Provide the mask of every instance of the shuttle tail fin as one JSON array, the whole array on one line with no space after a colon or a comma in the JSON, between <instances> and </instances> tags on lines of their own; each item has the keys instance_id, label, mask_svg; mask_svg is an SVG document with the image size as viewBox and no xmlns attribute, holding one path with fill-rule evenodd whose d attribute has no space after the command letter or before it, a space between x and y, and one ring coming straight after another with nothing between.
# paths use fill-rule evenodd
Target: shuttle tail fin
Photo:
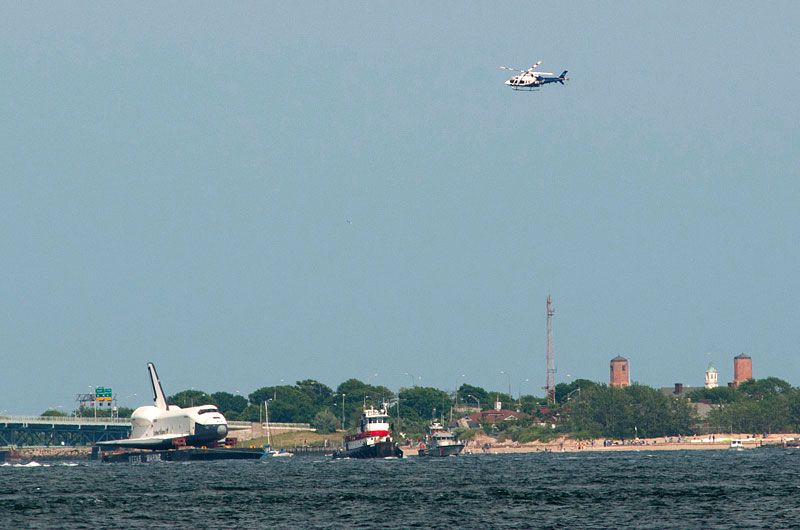
<instances>
[{"instance_id":1,"label":"shuttle tail fin","mask_svg":"<svg viewBox=\"0 0 800 530\"><path fill-rule=\"evenodd\" d=\"M155 367L153 363L148 363L147 365L150 377L152 390L153 394L154 406L159 409L164 411L168 410L166 399L159 379Z\"/></svg>"}]
</instances>

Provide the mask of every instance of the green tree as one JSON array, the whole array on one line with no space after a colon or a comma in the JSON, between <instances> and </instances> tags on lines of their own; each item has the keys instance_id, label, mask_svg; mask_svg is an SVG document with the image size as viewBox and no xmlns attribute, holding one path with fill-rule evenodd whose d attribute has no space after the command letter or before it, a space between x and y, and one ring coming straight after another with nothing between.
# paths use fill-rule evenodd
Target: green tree
<instances>
[{"instance_id":1,"label":"green tree","mask_svg":"<svg viewBox=\"0 0 800 530\"><path fill-rule=\"evenodd\" d=\"M308 395L314 403L321 403L330 398L334 392L331 388L318 381L311 379L307 379L296 383L296 387Z\"/></svg>"},{"instance_id":2,"label":"green tree","mask_svg":"<svg viewBox=\"0 0 800 530\"><path fill-rule=\"evenodd\" d=\"M336 416L327 408L326 408L316 414L311 422L311 426L315 428L317 433L326 434L336 432L339 422Z\"/></svg>"},{"instance_id":3,"label":"green tree","mask_svg":"<svg viewBox=\"0 0 800 530\"><path fill-rule=\"evenodd\" d=\"M216 401L207 393L199 390L185 390L167 398L168 405L175 405L184 408L203 405L217 405Z\"/></svg>"},{"instance_id":4,"label":"green tree","mask_svg":"<svg viewBox=\"0 0 800 530\"><path fill-rule=\"evenodd\" d=\"M789 411L789 424L791 432L796 432L800 431L800 389L794 389L789 393L787 395L787 404Z\"/></svg>"},{"instance_id":5,"label":"green tree","mask_svg":"<svg viewBox=\"0 0 800 530\"><path fill-rule=\"evenodd\" d=\"M536 417L540 417L540 409L546 405L546 399L530 395L522 395L518 401L519 409L520 412Z\"/></svg>"},{"instance_id":6,"label":"green tree","mask_svg":"<svg viewBox=\"0 0 800 530\"><path fill-rule=\"evenodd\" d=\"M597 383L584 379L577 379L568 384L560 383L555 386L555 398L557 403L562 403L572 398L583 390L587 390L597 386Z\"/></svg>"},{"instance_id":7,"label":"green tree","mask_svg":"<svg viewBox=\"0 0 800 530\"><path fill-rule=\"evenodd\" d=\"M88 406L83 407L76 411L76 415L80 417L88 418L95 417L111 417L113 413L111 407L97 407L96 412L94 407Z\"/></svg>"},{"instance_id":8,"label":"green tree","mask_svg":"<svg viewBox=\"0 0 800 530\"><path fill-rule=\"evenodd\" d=\"M596 385L587 389L581 388L580 397L569 401L570 409L567 414L567 426L570 432L579 432L588 437L603 436L617 438L632 438L637 434L642 437L654 437L692 433L692 426L697 420L694 410L686 400L664 395L652 388L642 385L635 384L624 388Z\"/></svg>"},{"instance_id":9,"label":"green tree","mask_svg":"<svg viewBox=\"0 0 800 530\"><path fill-rule=\"evenodd\" d=\"M778 433L794 430L800 422L800 397L797 390L792 388L790 384L778 378L769 377L764 379L750 379L742 383L736 389L727 389L732 393L730 399L718 402L722 405L711 410L708 416L709 427L716 432Z\"/></svg>"},{"instance_id":10,"label":"green tree","mask_svg":"<svg viewBox=\"0 0 800 530\"><path fill-rule=\"evenodd\" d=\"M761 397L779 394L786 394L792 389L791 385L787 382L775 377L768 377L768 378L756 380L750 379L741 383L738 387L738 391L750 397Z\"/></svg>"},{"instance_id":11,"label":"green tree","mask_svg":"<svg viewBox=\"0 0 800 530\"><path fill-rule=\"evenodd\" d=\"M229 420L234 420L243 421L258 422L264 420L264 415L263 408L256 405L249 405L243 410L235 417L231 417L225 416Z\"/></svg>"},{"instance_id":12,"label":"green tree","mask_svg":"<svg viewBox=\"0 0 800 530\"><path fill-rule=\"evenodd\" d=\"M735 388L726 387L717 387L712 389L700 388L692 391L687 396L692 402L709 401L713 404L719 404L730 403L739 399L740 395Z\"/></svg>"},{"instance_id":13,"label":"green tree","mask_svg":"<svg viewBox=\"0 0 800 530\"><path fill-rule=\"evenodd\" d=\"M464 441L465 440L469 440L473 438L478 432L478 430L471 429L467 428L463 428L459 427L460 428L456 428L454 432L458 440Z\"/></svg>"},{"instance_id":14,"label":"green tree","mask_svg":"<svg viewBox=\"0 0 800 530\"><path fill-rule=\"evenodd\" d=\"M68 415L67 413L60 411L56 409L50 409L43 411L40 416L47 417L67 417Z\"/></svg>"},{"instance_id":15,"label":"green tree","mask_svg":"<svg viewBox=\"0 0 800 530\"><path fill-rule=\"evenodd\" d=\"M381 402L392 402L395 398L395 394L390 390L384 386L376 386L367 384L355 379L348 379L337 387L336 393L339 397L343 393L347 394L348 402L352 398L353 402L358 401L372 403L376 406L379 406Z\"/></svg>"},{"instance_id":16,"label":"green tree","mask_svg":"<svg viewBox=\"0 0 800 530\"><path fill-rule=\"evenodd\" d=\"M261 404L269 400L268 409L270 422L301 423L309 423L312 419L317 410L308 394L293 386L284 385L275 387L264 387L248 395L252 404Z\"/></svg>"},{"instance_id":17,"label":"green tree","mask_svg":"<svg viewBox=\"0 0 800 530\"><path fill-rule=\"evenodd\" d=\"M630 397L620 388L604 386L598 386L581 392L579 398L571 403L572 408L568 418L568 426L570 430L590 433L595 436L603 436L619 438L632 438L634 433Z\"/></svg>"},{"instance_id":18,"label":"green tree","mask_svg":"<svg viewBox=\"0 0 800 530\"><path fill-rule=\"evenodd\" d=\"M470 406L474 404L476 399L478 400L479 405L478 405L481 410L485 410L492 407L491 405L488 392L483 388L467 384L462 384L458 390L459 399L464 403Z\"/></svg>"},{"instance_id":19,"label":"green tree","mask_svg":"<svg viewBox=\"0 0 800 530\"><path fill-rule=\"evenodd\" d=\"M709 424L713 431L720 432L774 433L790 431L796 424L796 419L794 415L797 405L793 393L772 393L755 398L751 397L738 400L721 406L709 412Z\"/></svg>"},{"instance_id":20,"label":"green tree","mask_svg":"<svg viewBox=\"0 0 800 530\"><path fill-rule=\"evenodd\" d=\"M685 399L665 395L653 388L643 385L634 384L624 389L631 397L634 427L637 434L642 437L655 437L669 435L674 435L692 432L697 419L694 409Z\"/></svg>"},{"instance_id":21,"label":"green tree","mask_svg":"<svg viewBox=\"0 0 800 530\"><path fill-rule=\"evenodd\" d=\"M429 419L447 413L452 405L449 394L441 390L429 387L416 386L412 388L402 390L399 395L401 403L406 407L414 411L420 418Z\"/></svg>"},{"instance_id":22,"label":"green tree","mask_svg":"<svg viewBox=\"0 0 800 530\"><path fill-rule=\"evenodd\" d=\"M218 408L226 418L238 418L239 414L248 406L248 400L242 396L220 391L222 392L214 392L210 397L214 400Z\"/></svg>"}]
</instances>

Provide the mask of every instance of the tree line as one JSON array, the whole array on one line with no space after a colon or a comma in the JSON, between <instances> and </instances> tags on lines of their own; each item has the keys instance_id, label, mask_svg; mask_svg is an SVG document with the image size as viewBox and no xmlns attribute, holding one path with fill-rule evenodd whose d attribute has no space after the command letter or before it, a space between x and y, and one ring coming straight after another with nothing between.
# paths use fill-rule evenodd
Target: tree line
<instances>
[{"instance_id":1,"label":"tree line","mask_svg":"<svg viewBox=\"0 0 800 530\"><path fill-rule=\"evenodd\" d=\"M245 396L222 391L209 394L199 390L185 390L168 397L168 404L187 407L205 404L215 404L228 420L265 421L285 423L309 423L323 433L340 429L353 430L364 406L385 404L396 430L409 438L421 436L432 418L447 421L464 416L469 408L487 410L499 401L502 408L519 412L517 419L478 425L485 433L523 442L566 434L582 439L597 438L625 439L730 432L775 433L800 431L800 390L777 378L749 380L734 388L697 389L680 398L640 384L619 388L583 379L558 384L555 389L555 403L549 403L543 398L530 395L516 397L467 384L462 384L456 392L449 392L432 387L412 386L395 393L384 386L367 384L356 379L348 379L334 389L316 380L306 379L295 384L263 387ZM711 409L702 417L697 408L698 403L705 403ZM120 408L119 417L131 416L132 409ZM91 416L95 410L86 407L78 415ZM108 416L111 411L98 409L97 416ZM42 415L64 415L51 409ZM471 432L462 429L461 436L469 436Z\"/></svg>"}]
</instances>

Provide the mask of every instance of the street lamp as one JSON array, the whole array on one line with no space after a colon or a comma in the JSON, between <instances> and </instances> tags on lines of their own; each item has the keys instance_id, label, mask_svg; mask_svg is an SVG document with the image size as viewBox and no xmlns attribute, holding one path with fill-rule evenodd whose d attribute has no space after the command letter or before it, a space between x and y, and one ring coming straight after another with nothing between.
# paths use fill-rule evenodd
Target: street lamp
<instances>
[{"instance_id":1,"label":"street lamp","mask_svg":"<svg viewBox=\"0 0 800 530\"><path fill-rule=\"evenodd\" d=\"M412 385L411 386L412 389L415 385L415 380L413 375L407 372L405 372L404 375L406 375L410 377Z\"/></svg>"},{"instance_id":2,"label":"street lamp","mask_svg":"<svg viewBox=\"0 0 800 530\"><path fill-rule=\"evenodd\" d=\"M564 401L569 401L574 394L577 393L580 395L580 387L577 387L577 388L573 390L566 394Z\"/></svg>"},{"instance_id":3,"label":"street lamp","mask_svg":"<svg viewBox=\"0 0 800 530\"><path fill-rule=\"evenodd\" d=\"M457 381L455 393L455 406L458 407L458 392L461 385L458 384L458 379ZM465 376L465 374L461 374L461 378L460 380L462 383L463 386L463 379Z\"/></svg>"},{"instance_id":4,"label":"street lamp","mask_svg":"<svg viewBox=\"0 0 800 530\"><path fill-rule=\"evenodd\" d=\"M397 408L397 431L399 432L401 428L401 422L400 424L401 419L400 410L400 394L398 390L397 396L397 400L396 404Z\"/></svg>"},{"instance_id":5,"label":"street lamp","mask_svg":"<svg viewBox=\"0 0 800 530\"><path fill-rule=\"evenodd\" d=\"M527 382L530 380L527 378L525 379L519 383L518 388L518 408L522 407L521 406L521 386L523 382Z\"/></svg>"},{"instance_id":6,"label":"street lamp","mask_svg":"<svg viewBox=\"0 0 800 530\"><path fill-rule=\"evenodd\" d=\"M477 407L479 410L479 412L481 408L479 400L474 396L468 394L467 397L469 397L475 400L476 402Z\"/></svg>"},{"instance_id":7,"label":"street lamp","mask_svg":"<svg viewBox=\"0 0 800 530\"><path fill-rule=\"evenodd\" d=\"M97 416L97 404L96 393L92 392L89 394L93 395L92 403L93 405L94 413L94 417L96 420ZM91 390L95 390L96 388L95 386L89 385L88 386Z\"/></svg>"},{"instance_id":8,"label":"street lamp","mask_svg":"<svg viewBox=\"0 0 800 530\"><path fill-rule=\"evenodd\" d=\"M509 373L505 373L507 372L501 370L499 374L503 374L507 375L508 381L508 394L511 399L513 399L511 392L511 378Z\"/></svg>"},{"instance_id":9,"label":"street lamp","mask_svg":"<svg viewBox=\"0 0 800 530\"><path fill-rule=\"evenodd\" d=\"M345 427L345 398L346 394L342 392L342 431L346 430Z\"/></svg>"}]
</instances>

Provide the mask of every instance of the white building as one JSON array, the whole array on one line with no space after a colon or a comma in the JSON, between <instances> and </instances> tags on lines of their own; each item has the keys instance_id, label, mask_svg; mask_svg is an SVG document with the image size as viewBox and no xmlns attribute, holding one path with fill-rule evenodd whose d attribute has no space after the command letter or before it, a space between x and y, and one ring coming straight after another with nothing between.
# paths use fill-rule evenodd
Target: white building
<instances>
[{"instance_id":1,"label":"white building","mask_svg":"<svg viewBox=\"0 0 800 530\"><path fill-rule=\"evenodd\" d=\"M705 373L705 388L708 389L716 388L718 385L718 373L716 369L709 363L709 367Z\"/></svg>"}]
</instances>

